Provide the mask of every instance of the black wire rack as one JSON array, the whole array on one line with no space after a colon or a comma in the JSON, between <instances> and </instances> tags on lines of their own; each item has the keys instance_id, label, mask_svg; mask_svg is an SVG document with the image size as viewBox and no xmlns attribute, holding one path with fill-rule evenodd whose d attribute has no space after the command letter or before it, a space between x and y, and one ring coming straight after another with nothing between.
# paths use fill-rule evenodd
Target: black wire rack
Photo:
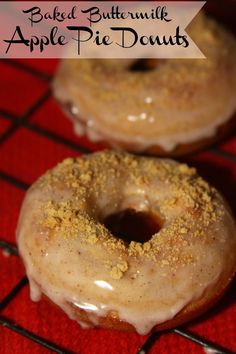
<instances>
[{"instance_id":1,"label":"black wire rack","mask_svg":"<svg viewBox=\"0 0 236 354\"><path fill-rule=\"evenodd\" d=\"M23 127L49 139L72 149L79 153L86 154L92 151L79 143L76 143L55 132L51 131L31 122L30 119L35 112L45 104L52 94L49 88L27 111L24 115L17 119L13 114L0 108L0 115L10 121L10 125L4 133L0 137L0 146L14 134L19 128ZM67 354L71 354L72 352L61 347L59 343L54 343L30 331L11 320L1 315L2 312L28 283L28 279L24 276L0 302L0 326L4 326L10 330L15 332L44 347L55 353ZM214 353L229 354L234 353L227 349L198 336L194 333L190 332L183 328L176 328L169 331L169 333L173 333L193 342L205 348L213 350ZM4 64L6 64L29 74L48 84L49 87L52 76L34 68L22 62L14 60L4 60ZM24 191L30 186L27 183L5 172L0 169L0 179ZM151 333L141 348L137 348L137 354L146 354L163 333ZM224 151L217 147L206 150L212 154L227 160L234 164L236 161L236 156L230 153ZM18 257L17 246L0 238L0 248L4 250L14 257Z\"/></svg>"}]
</instances>

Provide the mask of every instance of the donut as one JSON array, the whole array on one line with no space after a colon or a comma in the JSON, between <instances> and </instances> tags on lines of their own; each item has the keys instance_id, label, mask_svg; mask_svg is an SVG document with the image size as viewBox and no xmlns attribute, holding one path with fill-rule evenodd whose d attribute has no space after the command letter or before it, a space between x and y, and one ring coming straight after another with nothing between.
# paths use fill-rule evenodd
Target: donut
<instances>
[{"instance_id":1,"label":"donut","mask_svg":"<svg viewBox=\"0 0 236 354\"><path fill-rule=\"evenodd\" d=\"M149 154L168 156L183 155L204 147L220 139L235 126L236 96L236 39L216 22L204 15L200 15L191 24L188 31L191 37L208 59L155 59L127 60L109 59L82 59L62 60L53 85L54 95L60 103L73 122L75 133L79 135L87 135L90 140L96 142L101 142L116 149Z\"/></svg>"},{"instance_id":2,"label":"donut","mask_svg":"<svg viewBox=\"0 0 236 354\"><path fill-rule=\"evenodd\" d=\"M134 156L128 153L104 151L77 158L68 158L38 179L27 192L21 211L17 229L17 238L18 246L29 280L32 301L39 301L42 294L66 312L70 318L75 320L83 327L95 326L126 331L136 331L143 335L154 329L159 330L167 329L188 321L202 313L216 302L227 288L235 273L236 259L236 228L230 209L219 193L197 174L195 169L169 159Z\"/></svg>"}]
</instances>

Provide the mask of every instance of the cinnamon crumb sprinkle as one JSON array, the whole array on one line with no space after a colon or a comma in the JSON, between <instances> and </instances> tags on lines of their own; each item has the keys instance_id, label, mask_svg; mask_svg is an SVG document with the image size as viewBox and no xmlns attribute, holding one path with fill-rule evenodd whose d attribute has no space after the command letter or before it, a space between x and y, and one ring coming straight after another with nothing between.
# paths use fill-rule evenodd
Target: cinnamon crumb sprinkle
<instances>
[{"instance_id":1,"label":"cinnamon crumb sprinkle","mask_svg":"<svg viewBox=\"0 0 236 354\"><path fill-rule=\"evenodd\" d=\"M128 270L128 263L125 261L123 261L117 264L117 265L113 267L110 273L111 277L114 279L118 280L123 277L124 273Z\"/></svg>"},{"instance_id":2,"label":"cinnamon crumb sprinkle","mask_svg":"<svg viewBox=\"0 0 236 354\"><path fill-rule=\"evenodd\" d=\"M168 264L174 268L184 266L194 261L194 257L186 251L192 240L199 239L201 243L210 242L206 231L211 224L222 218L223 212L222 204L215 189L197 175L196 170L184 164L178 164L171 161L139 157L124 153L107 151L79 158L68 158L43 176L38 183L49 191L51 198L42 204L42 215L41 225L53 231L55 237L78 238L90 245L98 244L110 254L116 254L118 250L121 255L127 257L143 258L164 266ZM128 244L112 235L110 231L104 226L101 215L108 206L101 204L110 200L115 208L119 208L129 194L129 188L133 189L131 194L135 196L135 188L150 199L160 211L161 216L164 222L160 231L152 236L148 242L142 243L132 241ZM110 276L115 279L120 279L128 269L127 261L122 261L111 267ZM58 199L61 190L64 200ZM159 199L165 190L166 194L165 198Z\"/></svg>"}]
</instances>

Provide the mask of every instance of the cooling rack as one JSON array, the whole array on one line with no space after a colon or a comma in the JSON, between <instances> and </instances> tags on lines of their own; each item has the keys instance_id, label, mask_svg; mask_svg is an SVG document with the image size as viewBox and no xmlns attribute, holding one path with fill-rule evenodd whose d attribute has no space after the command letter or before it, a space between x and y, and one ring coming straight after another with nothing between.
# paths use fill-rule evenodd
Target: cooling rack
<instances>
[{"instance_id":1,"label":"cooling rack","mask_svg":"<svg viewBox=\"0 0 236 354\"><path fill-rule=\"evenodd\" d=\"M196 354L206 352L228 354L236 352L236 306L235 302L236 294L235 283L214 309L193 323L187 326L160 333L156 333L143 337L134 334L116 333L106 330L82 330L57 309L43 301L34 305L29 299L27 279L20 261L15 243L15 229L21 202L25 191L35 179L65 157L89 153L101 149L102 146L90 143L84 138L75 137L72 131L72 126L59 109L53 99L50 90L50 83L58 63L54 60L0 60L0 354L19 353L29 354L33 353L96 354L136 354L154 353L169 354ZM236 136L232 135L221 143L202 152L186 157L184 161L198 168L199 172L223 193L236 214L236 193L235 189L236 175ZM227 25L235 32L235 4L233 0L225 1L223 7L221 1L207 1L208 10Z\"/></svg>"},{"instance_id":2,"label":"cooling rack","mask_svg":"<svg viewBox=\"0 0 236 354\"><path fill-rule=\"evenodd\" d=\"M7 154L21 149L21 144L27 144L31 160L40 159L40 152L35 154L30 149L30 135L34 135L34 141L41 138L60 147L63 151L62 156L84 154L97 150L102 147L93 145L84 140L80 140L67 133L68 127L64 131L64 126L58 128L56 120L53 129L47 126L49 118L45 114L51 114L48 105L53 104L50 89L50 82L53 76L41 68L37 68L37 62L9 60L1 63L0 69L3 73L2 80L9 79L8 72L17 72L17 79L22 90L26 90L23 84L25 75L31 80L37 80L37 86L32 85L30 92L23 92L27 102L27 106L21 106L21 91L17 91L17 97L8 100L8 107L0 107L0 120L3 126L0 137L0 179L5 185L14 187L14 189L25 191L36 176L30 172L34 164L28 166L27 174L22 172L25 168L25 162L18 163L17 169L12 168L12 164L21 157ZM54 342L48 339L49 337L41 335L28 329L27 326L19 324L14 318L10 318L4 314L9 306L14 306L14 301L28 285L27 277L23 276L4 295L0 295L0 345L1 343L1 328L5 327L9 330L34 342L39 346L55 353L77 353L76 349L64 348L60 341ZM220 161L220 165L215 170L230 171L235 174L236 163L236 139L232 135L227 141L204 152L188 157L187 161L201 168L203 173L211 169L209 162ZM177 328L168 332L162 333L154 333L140 341L136 349L136 353L143 354L150 352L159 353L158 343L162 336L180 336L189 341L196 343L203 348L211 349L218 353L232 353L227 342L225 346L217 344L217 340L212 341L204 336L200 336L184 328ZM14 242L14 235L0 235L0 247L4 254L8 256L4 260L3 264L9 263L12 257L18 258L18 252ZM228 199L231 199L231 205L234 199L231 188L228 188ZM9 353L9 349L0 346L0 351ZM229 187L234 185L235 180L225 184ZM214 171L213 183L217 184L217 179ZM191 353L198 353L198 349L194 348ZM219 180L227 180L221 175ZM17 313L21 311L18 303ZM52 153L49 149L45 155ZM101 352L101 348L97 348L97 352ZM20 112L15 109L20 106ZM7 161L12 158L12 163ZM49 162L54 165L54 160ZM222 318L222 326L225 324ZM44 163L41 168L45 169ZM67 118L63 117L66 123ZM77 338L78 343L81 338ZM226 188L223 192L227 193ZM19 138L20 134L24 136ZM30 314L28 320L30 321Z\"/></svg>"}]
</instances>

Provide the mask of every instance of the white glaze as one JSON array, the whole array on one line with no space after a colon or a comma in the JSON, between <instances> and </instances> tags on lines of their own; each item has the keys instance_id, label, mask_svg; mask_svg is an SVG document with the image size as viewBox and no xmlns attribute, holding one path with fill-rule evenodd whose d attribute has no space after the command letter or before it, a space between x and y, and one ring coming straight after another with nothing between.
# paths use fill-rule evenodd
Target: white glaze
<instances>
[{"instance_id":1,"label":"white glaze","mask_svg":"<svg viewBox=\"0 0 236 354\"><path fill-rule=\"evenodd\" d=\"M119 131L113 131L112 138L110 133L105 131L104 127L96 125L96 118L90 119L88 124L86 120L83 121L81 117L71 117L74 124L74 132L80 136L86 135L92 142L101 142L108 141L113 148L122 149L122 146L132 145L133 148L138 152L144 151L153 146L160 146L164 151L169 152L173 151L179 144L190 144L203 139L214 137L217 132L217 129L228 121L229 117L233 116L233 115L236 110L236 104L233 98L232 104L225 108L225 115L216 117L208 126L203 126L198 129L187 132L184 131L180 133L171 135L169 134L163 137L147 139L145 136L135 136L131 139L119 133Z\"/></svg>"},{"instance_id":2,"label":"white glaze","mask_svg":"<svg viewBox=\"0 0 236 354\"><path fill-rule=\"evenodd\" d=\"M202 15L190 26L189 32L206 56L207 60L175 60L157 61L157 69L143 73L129 71L122 60L116 60L112 66L107 60L99 61L67 60L61 63L58 74L54 83L54 92L56 97L63 105L69 102L74 112L79 108L79 113L75 113L73 118L75 131L78 135L86 134L92 142L106 141L113 147L120 149L136 151L143 151L153 146L159 146L165 151L170 153L180 144L190 144L215 136L218 128L227 123L236 110L235 94L236 90L236 46L235 39L215 22Z\"/></svg>"},{"instance_id":3,"label":"white glaze","mask_svg":"<svg viewBox=\"0 0 236 354\"><path fill-rule=\"evenodd\" d=\"M32 301L39 301L42 293L46 294L49 298L66 312L70 318L78 320L76 313L71 304L81 309L85 309L92 324L96 326L100 316L106 316L111 311L115 311L120 319L133 325L137 332L141 334L146 334L156 325L172 318L187 305L207 293L211 293L230 271L235 263L236 237L235 225L227 206L217 193L215 197L225 209L225 213L216 221L212 223L205 230L199 221L199 214L188 216L182 202L164 213L165 223L158 235L159 238L166 238L168 229L179 216L184 215L192 225L187 234L187 243L184 249L179 249L178 245L172 245L184 256L190 254L192 261L183 265L172 267L167 264L163 264L161 260L151 260L140 255L134 256L122 255L118 249L108 252L100 241L92 245L84 242L78 230L78 235L74 238L67 237L54 229L52 234L40 226L40 222L44 217L42 206L49 200L60 201L66 201L72 198L70 190L58 186L56 182L50 188L37 182L28 192L23 205L17 231L17 238L20 253L23 259L30 282ZM157 174L148 186L139 186L133 183L131 171L122 169L122 164L116 168L121 168L122 173L117 180L102 164L96 172L98 180L106 173L109 178L106 186L93 192L89 182L83 191L85 199L90 198L97 201L93 206L93 213L104 216L129 208L140 210L146 210L159 211L165 201L172 197L168 179L161 180ZM111 277L106 264L116 264L120 262L122 256L128 262L128 270L121 279L117 280ZM140 176L145 176L149 159L140 159ZM196 238L193 233L197 229L206 233ZM173 167L178 165L169 159L165 161ZM97 154L88 158L97 159L101 155ZM76 203L84 203L82 197ZM78 321L83 327L87 325Z\"/></svg>"}]
</instances>

